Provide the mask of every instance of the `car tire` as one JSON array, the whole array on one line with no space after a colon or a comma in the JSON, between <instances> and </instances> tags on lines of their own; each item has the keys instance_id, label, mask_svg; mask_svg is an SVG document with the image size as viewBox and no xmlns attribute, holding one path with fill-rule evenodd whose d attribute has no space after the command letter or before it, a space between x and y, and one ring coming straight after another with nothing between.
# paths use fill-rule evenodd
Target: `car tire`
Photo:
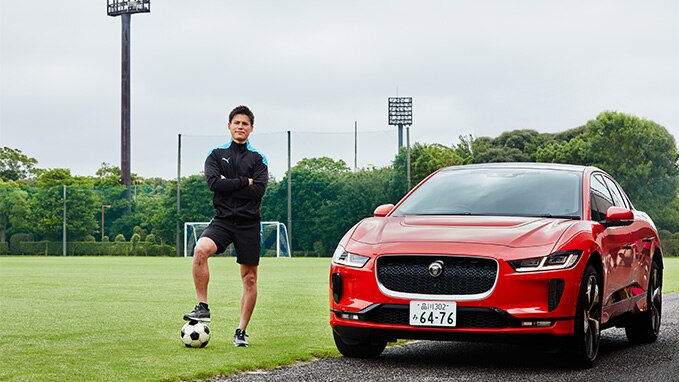
<instances>
[{"instance_id":1,"label":"car tire","mask_svg":"<svg viewBox=\"0 0 679 382\"><path fill-rule=\"evenodd\" d=\"M647 310L633 316L628 324L625 328L626 335L630 343L636 344L649 343L655 342L659 334L661 322L662 304L662 270L658 262L655 259L652 263L649 278L649 286L647 290Z\"/></svg>"},{"instance_id":2,"label":"car tire","mask_svg":"<svg viewBox=\"0 0 679 382\"><path fill-rule=\"evenodd\" d=\"M386 347L386 342L365 342L355 341L342 337L333 330L333 335L336 346L340 353L345 357L358 358L378 358Z\"/></svg>"},{"instance_id":3,"label":"car tire","mask_svg":"<svg viewBox=\"0 0 679 382\"><path fill-rule=\"evenodd\" d=\"M580 369L584 369L592 367L597 356L599 348L601 323L602 305L602 295L600 275L592 265L588 265L585 270L581 284L577 302L574 329L574 336L571 338L569 348L570 357L574 367Z\"/></svg>"}]
</instances>

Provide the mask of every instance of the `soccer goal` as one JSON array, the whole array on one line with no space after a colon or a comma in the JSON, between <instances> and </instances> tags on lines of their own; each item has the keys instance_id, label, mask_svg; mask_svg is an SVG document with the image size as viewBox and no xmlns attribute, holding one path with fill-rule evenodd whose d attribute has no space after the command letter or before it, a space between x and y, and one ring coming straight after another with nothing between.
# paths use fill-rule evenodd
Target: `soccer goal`
<instances>
[{"instance_id":1,"label":"soccer goal","mask_svg":"<svg viewBox=\"0 0 679 382\"><path fill-rule=\"evenodd\" d=\"M291 254L287 230L284 223L272 221L261 222L260 231L261 249L260 256L267 257L291 257ZM184 257L192 257L194 248L203 231L207 228L210 222L186 222L184 225ZM231 245L225 250L224 255L234 255L233 245Z\"/></svg>"}]
</instances>

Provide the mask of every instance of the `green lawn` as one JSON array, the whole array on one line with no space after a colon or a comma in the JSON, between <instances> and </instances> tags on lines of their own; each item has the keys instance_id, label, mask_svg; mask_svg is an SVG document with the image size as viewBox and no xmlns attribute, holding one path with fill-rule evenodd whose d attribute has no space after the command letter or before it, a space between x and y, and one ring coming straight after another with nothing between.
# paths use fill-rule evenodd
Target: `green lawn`
<instances>
[{"instance_id":1,"label":"green lawn","mask_svg":"<svg viewBox=\"0 0 679 382\"><path fill-rule=\"evenodd\" d=\"M241 288L237 264L233 258L211 258L210 304L213 320L210 326L213 338L205 349L186 349L180 340L181 316L196 305L190 268L191 259L177 258L109 257L0 257L0 302L3 318L0 328L0 380L167 380L192 379L230 373L241 370L273 367L280 364L338 354L334 346L329 325L327 280L330 259L285 259L263 258L260 266L258 303L248 330L250 348L235 348L232 344L233 332L237 326Z\"/></svg>"},{"instance_id":2,"label":"green lawn","mask_svg":"<svg viewBox=\"0 0 679 382\"><path fill-rule=\"evenodd\" d=\"M668 293L679 292L679 257L668 257L663 259L664 270L663 273L663 293Z\"/></svg>"},{"instance_id":3,"label":"green lawn","mask_svg":"<svg viewBox=\"0 0 679 382\"><path fill-rule=\"evenodd\" d=\"M249 329L251 346L247 349L233 347L231 340L238 321L238 305L241 289L237 266L233 258L211 258L210 304L213 318L211 343L204 349L186 349L180 341L179 332L184 322L180 317L195 305L189 258L103 257L0 257L0 305L4 319L0 329L0 380L171 380L205 378L249 369L268 368L295 361L338 354L333 344L328 321L327 273L330 259L295 258L291 259L262 258L259 280L259 300ZM664 293L679 292L679 258L665 258Z\"/></svg>"}]
</instances>

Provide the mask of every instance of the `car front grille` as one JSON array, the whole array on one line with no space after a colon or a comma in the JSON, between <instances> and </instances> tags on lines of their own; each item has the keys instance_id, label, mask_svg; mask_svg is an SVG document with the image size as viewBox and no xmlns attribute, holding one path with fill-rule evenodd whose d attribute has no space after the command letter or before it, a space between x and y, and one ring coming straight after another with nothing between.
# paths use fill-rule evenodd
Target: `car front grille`
<instances>
[{"instance_id":1,"label":"car front grille","mask_svg":"<svg viewBox=\"0 0 679 382\"><path fill-rule=\"evenodd\" d=\"M496 279L498 265L495 260L485 258L454 256L428 256L402 255L394 256L393 255L377 257L376 268L377 278L381 285L390 291L404 293L436 295L474 295L486 293L493 287ZM443 271L438 277L434 277L429 274L429 266L436 261L442 262Z\"/></svg>"},{"instance_id":2,"label":"car front grille","mask_svg":"<svg viewBox=\"0 0 679 382\"><path fill-rule=\"evenodd\" d=\"M502 328L516 326L518 325L517 320L506 312L496 308L457 307L456 328ZM409 305L387 304L377 306L364 314L363 320L368 322L391 324L409 325Z\"/></svg>"}]
</instances>

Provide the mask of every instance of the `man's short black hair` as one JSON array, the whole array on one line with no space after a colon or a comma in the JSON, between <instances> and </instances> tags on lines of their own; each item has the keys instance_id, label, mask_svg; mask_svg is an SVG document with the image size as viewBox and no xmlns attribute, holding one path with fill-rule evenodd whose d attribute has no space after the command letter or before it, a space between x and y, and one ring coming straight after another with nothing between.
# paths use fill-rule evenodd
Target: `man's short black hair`
<instances>
[{"instance_id":1,"label":"man's short black hair","mask_svg":"<svg viewBox=\"0 0 679 382\"><path fill-rule=\"evenodd\" d=\"M255 126L254 125L254 115L252 111L246 106L242 105L235 107L231 112L230 111L228 123L230 124L232 120L235 115L240 114L248 116L250 120L251 125Z\"/></svg>"}]
</instances>

